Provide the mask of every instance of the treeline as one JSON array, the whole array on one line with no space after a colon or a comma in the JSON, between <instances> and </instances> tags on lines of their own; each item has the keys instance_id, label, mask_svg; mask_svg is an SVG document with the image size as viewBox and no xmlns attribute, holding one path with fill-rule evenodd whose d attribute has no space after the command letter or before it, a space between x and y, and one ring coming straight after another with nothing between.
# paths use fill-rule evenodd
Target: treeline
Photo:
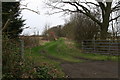
<instances>
[{"instance_id":1,"label":"treeline","mask_svg":"<svg viewBox=\"0 0 120 80\"><path fill-rule=\"evenodd\" d=\"M47 35L51 32L55 32L54 33L57 38L61 37L65 37L69 39L75 40L76 42L80 42L87 39L87 40L90 39L96 39L100 37L99 32L100 31L99 27L96 23L86 16L82 14L78 13L74 14L72 14L69 20L70 21L68 21L63 25L65 26L59 26L61 25L54 27L53 27L49 29L44 31L43 35Z\"/></svg>"},{"instance_id":2,"label":"treeline","mask_svg":"<svg viewBox=\"0 0 120 80\"><path fill-rule=\"evenodd\" d=\"M63 30L62 34L63 32L64 36L70 39L72 39L78 42L80 42L87 39L91 39L99 37L98 33L99 31L99 26L89 18L84 15L80 14L73 14L73 16L72 14L69 22L65 24L65 27L64 25L62 32Z\"/></svg>"}]
</instances>

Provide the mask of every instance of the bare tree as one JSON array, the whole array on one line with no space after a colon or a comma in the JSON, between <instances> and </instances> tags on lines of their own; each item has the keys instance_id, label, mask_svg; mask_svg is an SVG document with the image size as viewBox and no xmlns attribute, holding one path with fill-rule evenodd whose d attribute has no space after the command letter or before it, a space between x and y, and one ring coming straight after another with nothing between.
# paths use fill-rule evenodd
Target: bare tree
<instances>
[{"instance_id":1,"label":"bare tree","mask_svg":"<svg viewBox=\"0 0 120 80\"><path fill-rule=\"evenodd\" d=\"M65 37L70 38L68 39L72 39L79 43L81 43L81 41L88 39L90 40L95 38L96 40L99 36L98 37L99 27L96 23L86 16L82 14L77 14L79 13L71 15L70 20L70 22L65 25L64 26L62 29L62 30L64 33Z\"/></svg>"},{"instance_id":2,"label":"bare tree","mask_svg":"<svg viewBox=\"0 0 120 80\"><path fill-rule=\"evenodd\" d=\"M100 26L101 32L100 31L101 35L101 39L106 39L108 33L107 33L109 25L110 22L114 20L115 20L120 17L120 15L116 16L115 17L111 19L110 17L111 13L115 12L119 10L120 10L120 1L116 4L115 5L113 0L95 0L95 2L89 2L90 0L89 1L87 0L81 1L83 0L50 0L47 2L45 3L47 4L49 8L54 9L58 9L58 11L53 13L57 13L62 12L68 13L66 12L74 13L76 12L81 13L87 16L95 22ZM100 12L99 13L101 16L101 20L97 19L97 17L95 17L92 13L96 11L97 13L96 7L98 7Z\"/></svg>"}]
</instances>

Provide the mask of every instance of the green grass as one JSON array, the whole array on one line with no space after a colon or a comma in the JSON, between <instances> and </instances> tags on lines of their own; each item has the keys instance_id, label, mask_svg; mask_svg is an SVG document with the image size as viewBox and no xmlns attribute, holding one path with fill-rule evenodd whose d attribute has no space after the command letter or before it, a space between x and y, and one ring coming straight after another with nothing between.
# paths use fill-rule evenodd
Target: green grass
<instances>
[{"instance_id":1,"label":"green grass","mask_svg":"<svg viewBox=\"0 0 120 80\"><path fill-rule=\"evenodd\" d=\"M64 41L64 39L60 39L56 41L53 41L49 42L42 46L32 48L31 50L32 52L31 56L34 57L35 60L38 61L46 62L56 64L57 64L61 63L50 59L44 56L48 55L56 58L61 59L65 61L72 62L84 62L84 60L81 60L75 57L81 57L94 60L102 60L106 61L104 60L118 61L118 56L114 56L104 55L89 53L83 53L78 49L75 47L70 48L69 46L72 46L70 45L66 45ZM45 51L46 52L42 54L41 51ZM75 45L71 45L73 46L75 46ZM41 57L40 58L40 59L37 58Z\"/></svg>"},{"instance_id":2,"label":"green grass","mask_svg":"<svg viewBox=\"0 0 120 80\"><path fill-rule=\"evenodd\" d=\"M82 62L84 61L76 58L74 57L82 57L87 59L96 60L109 61L107 60L112 61L118 61L118 56L103 55L101 54L85 53L83 53L78 49L74 47L70 48L71 47L68 47L72 45L66 45L63 39L60 39L60 40L53 42L47 43L44 47L45 50L47 50L48 54L55 57L68 61L73 62ZM73 46L75 46L74 44Z\"/></svg>"},{"instance_id":3,"label":"green grass","mask_svg":"<svg viewBox=\"0 0 120 80\"><path fill-rule=\"evenodd\" d=\"M108 60L111 61L116 61L120 60L119 58L118 60L119 57L118 56L108 55L99 54L91 53L84 53L78 49L76 48L75 48L69 52L72 52L70 53L71 55L85 58L93 60L97 60L108 61ZM75 43L74 47L76 45Z\"/></svg>"},{"instance_id":4,"label":"green grass","mask_svg":"<svg viewBox=\"0 0 120 80\"><path fill-rule=\"evenodd\" d=\"M30 59L39 65L39 64L46 63L48 64L51 63L51 65L59 65L60 63L53 60L47 58L39 53L39 48L41 47L36 47L32 49L27 49L25 53L25 57Z\"/></svg>"},{"instance_id":5,"label":"green grass","mask_svg":"<svg viewBox=\"0 0 120 80\"><path fill-rule=\"evenodd\" d=\"M72 56L68 54L69 49L65 44L63 39L59 39L58 41L54 41L49 43L47 43L39 49L44 50L48 51L46 52L48 53L44 55L49 55L55 57L59 59L61 59L65 61L74 62L82 62L82 60L75 58Z\"/></svg>"},{"instance_id":6,"label":"green grass","mask_svg":"<svg viewBox=\"0 0 120 80\"><path fill-rule=\"evenodd\" d=\"M81 53L77 54L78 53L74 54L74 56L78 56L89 59L94 60L101 60L104 61L102 60L107 61L109 60L110 61L118 61L118 56L114 56L104 55L99 54L87 53Z\"/></svg>"},{"instance_id":7,"label":"green grass","mask_svg":"<svg viewBox=\"0 0 120 80\"><path fill-rule=\"evenodd\" d=\"M48 65L54 66L60 71L60 75L64 76L65 74L62 72L62 68L60 66L61 62L60 61L56 61L48 57L49 56L51 56L59 59L60 60L61 60L69 62L85 62L85 60L82 60L75 57L80 57L93 60L101 60L108 61L106 60L113 61L118 61L118 56L114 56L104 55L89 53L82 53L79 49L74 46L76 45L70 45L65 43L65 40L61 39L60 39L56 41L52 41L44 44L45 45L35 47L31 49L26 49L25 52L25 56L26 60L28 58L35 62L36 65L40 65L45 63L46 64L50 64ZM43 54L42 51L45 51ZM74 47L71 47L72 46Z\"/></svg>"},{"instance_id":8,"label":"green grass","mask_svg":"<svg viewBox=\"0 0 120 80\"><path fill-rule=\"evenodd\" d=\"M35 63L36 66L39 66L44 65L42 66L46 65L47 66L56 68L59 72L58 78L60 75L60 78L66 75L65 74L64 72L63 72L61 67L60 66L60 62L55 61L48 58L44 56L39 53L39 49L42 47L35 47L31 49L26 49L25 52L25 57L26 61L27 59Z\"/></svg>"}]
</instances>

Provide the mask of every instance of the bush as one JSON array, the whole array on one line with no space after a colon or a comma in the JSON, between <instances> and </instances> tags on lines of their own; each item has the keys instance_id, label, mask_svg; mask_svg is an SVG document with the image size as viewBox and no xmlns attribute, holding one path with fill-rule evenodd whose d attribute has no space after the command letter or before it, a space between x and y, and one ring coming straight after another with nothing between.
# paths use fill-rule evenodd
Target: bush
<instances>
[{"instance_id":1,"label":"bush","mask_svg":"<svg viewBox=\"0 0 120 80\"><path fill-rule=\"evenodd\" d=\"M40 39L40 38L36 36L25 36L21 37L22 38L20 39L24 41L24 47L26 48L30 48L40 45L40 41L39 43Z\"/></svg>"},{"instance_id":2,"label":"bush","mask_svg":"<svg viewBox=\"0 0 120 80\"><path fill-rule=\"evenodd\" d=\"M19 78L55 78L60 77L58 76L59 72L54 66L53 66L46 64L41 65L37 66L36 65L34 62L35 61L33 61L28 58L26 58L23 60L20 53L20 43L18 39L10 39L6 36L3 36L3 45L2 50L3 48L2 58L3 56L2 60L3 58L2 63L3 63L2 68L3 76L2 80L6 80L6 78L10 78L14 79Z\"/></svg>"},{"instance_id":3,"label":"bush","mask_svg":"<svg viewBox=\"0 0 120 80\"><path fill-rule=\"evenodd\" d=\"M20 64L20 63L22 59L21 60L20 47L20 43L19 45L20 41L19 43L18 39L10 39L5 35L3 35L3 36L2 40L3 38L2 43L2 69L3 77L7 78L12 77L19 77L21 75Z\"/></svg>"}]
</instances>

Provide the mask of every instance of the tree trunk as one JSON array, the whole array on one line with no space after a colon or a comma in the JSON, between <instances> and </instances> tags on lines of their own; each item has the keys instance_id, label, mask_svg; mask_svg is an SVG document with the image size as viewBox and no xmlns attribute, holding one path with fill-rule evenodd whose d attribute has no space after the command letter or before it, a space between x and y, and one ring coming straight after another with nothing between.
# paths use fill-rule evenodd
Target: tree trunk
<instances>
[{"instance_id":1,"label":"tree trunk","mask_svg":"<svg viewBox=\"0 0 120 80\"><path fill-rule=\"evenodd\" d=\"M110 15L111 7L111 3L107 3L107 8L106 6L104 14L102 14L103 16L103 21L100 27L101 29L101 39L106 39L108 37L108 33L107 30L108 32L109 22Z\"/></svg>"},{"instance_id":2,"label":"tree trunk","mask_svg":"<svg viewBox=\"0 0 120 80\"><path fill-rule=\"evenodd\" d=\"M101 37L100 35L101 39L106 39L108 36L108 32L107 34L108 29L106 29L102 28L101 31Z\"/></svg>"},{"instance_id":3,"label":"tree trunk","mask_svg":"<svg viewBox=\"0 0 120 80\"><path fill-rule=\"evenodd\" d=\"M107 30L108 32L109 23L105 22L101 25L100 29L101 27L101 37L100 35L101 39L106 39L108 37L108 33Z\"/></svg>"}]
</instances>

